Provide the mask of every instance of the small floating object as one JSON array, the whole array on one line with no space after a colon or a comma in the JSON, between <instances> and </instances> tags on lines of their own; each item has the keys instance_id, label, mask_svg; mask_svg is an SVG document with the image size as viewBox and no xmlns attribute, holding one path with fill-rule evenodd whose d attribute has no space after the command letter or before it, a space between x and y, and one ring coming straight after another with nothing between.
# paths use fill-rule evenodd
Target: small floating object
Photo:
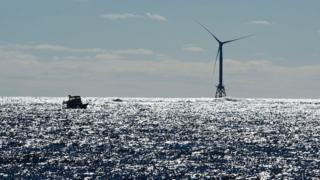
<instances>
[{"instance_id":1,"label":"small floating object","mask_svg":"<svg viewBox=\"0 0 320 180\"><path fill-rule=\"evenodd\" d=\"M118 98L117 99L113 99L113 102L122 102L124 101Z\"/></svg>"},{"instance_id":2,"label":"small floating object","mask_svg":"<svg viewBox=\"0 0 320 180\"><path fill-rule=\"evenodd\" d=\"M89 103L84 104L82 103L81 98L80 96L74 96L68 95L69 99L68 101L63 101L63 105L65 105L67 109L86 109L88 104Z\"/></svg>"}]
</instances>

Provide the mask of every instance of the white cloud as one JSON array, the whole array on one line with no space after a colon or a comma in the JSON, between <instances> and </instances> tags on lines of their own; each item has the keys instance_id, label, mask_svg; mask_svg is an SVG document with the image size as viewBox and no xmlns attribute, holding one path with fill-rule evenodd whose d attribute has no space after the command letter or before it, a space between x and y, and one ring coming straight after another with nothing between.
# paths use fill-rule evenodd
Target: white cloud
<instances>
[{"instance_id":1,"label":"white cloud","mask_svg":"<svg viewBox=\"0 0 320 180\"><path fill-rule=\"evenodd\" d=\"M49 44L15 44L13 45L2 45L1 44L0 49L11 49L26 50L45 51L56 51L74 53L93 53L104 52L105 50L98 48L74 48L66 47L61 45Z\"/></svg>"},{"instance_id":2,"label":"white cloud","mask_svg":"<svg viewBox=\"0 0 320 180\"><path fill-rule=\"evenodd\" d=\"M167 18L158 14L148 13L144 14L146 15L141 15L129 13L116 13L114 14L101 14L100 17L105 19L112 20L118 20L135 19L133 18L140 19L149 19L155 21L167 21Z\"/></svg>"},{"instance_id":3,"label":"white cloud","mask_svg":"<svg viewBox=\"0 0 320 180\"><path fill-rule=\"evenodd\" d=\"M244 61L238 60L226 59L225 62L226 74L232 74L236 75L243 74L251 75L256 74L253 76L257 77L261 77L261 74L266 74L271 77L279 78L283 78L287 80L295 80L295 78L304 78L306 79L320 76L320 64L300 66L287 66L274 64L272 61L268 60L254 60Z\"/></svg>"},{"instance_id":4,"label":"white cloud","mask_svg":"<svg viewBox=\"0 0 320 180\"><path fill-rule=\"evenodd\" d=\"M101 53L103 54L99 54L95 55L95 58L99 60L115 60L122 59L123 57L119 55L111 53Z\"/></svg>"},{"instance_id":5,"label":"white cloud","mask_svg":"<svg viewBox=\"0 0 320 180\"><path fill-rule=\"evenodd\" d=\"M210 71L210 67L207 62L197 62L183 61L166 55L160 54L150 50L141 48L137 49L117 50L104 51L101 53L99 52L90 57L86 55L77 57L71 56L66 56L58 57L60 61L45 61L41 58L37 57L31 53L24 53L14 50L6 50L0 49L1 58L0 59L1 62L13 62L23 65L29 64L48 65L62 66L58 68L63 68L65 63L70 65L70 67L74 66L83 68L102 69L107 71L119 69L125 69L132 72L138 71L139 72L150 72L150 70L159 73L166 73L170 72L187 74L190 75L205 74ZM245 61L230 59L225 59L225 74L230 75L248 74L257 73L256 78L262 73L277 76L285 76L291 78L297 75L304 77L320 76L320 65L301 66L297 67L276 65L269 60L253 60ZM139 59L132 56L124 56L129 54L130 55L142 55ZM101 60L110 60L108 61L99 61ZM79 59L83 59L83 61L79 61ZM58 49L63 49L59 47Z\"/></svg>"},{"instance_id":6,"label":"white cloud","mask_svg":"<svg viewBox=\"0 0 320 180\"><path fill-rule=\"evenodd\" d=\"M149 19L157 21L167 21L167 18L158 14L146 13L146 15Z\"/></svg>"},{"instance_id":7,"label":"white cloud","mask_svg":"<svg viewBox=\"0 0 320 180\"><path fill-rule=\"evenodd\" d=\"M137 48L139 49L132 49L116 50L112 50L106 51L102 53L96 54L95 57L100 60L125 60L129 58L127 57L126 56L126 55L130 55L131 57L128 59L136 59L132 56L134 55L141 56L149 56L156 55L156 53L154 51L142 48Z\"/></svg>"},{"instance_id":8,"label":"white cloud","mask_svg":"<svg viewBox=\"0 0 320 180\"><path fill-rule=\"evenodd\" d=\"M44 51L53 51L71 53L95 53L102 54L107 55L105 54L111 55L111 53L114 58L117 55L154 55L158 54L151 50L143 48L128 49L124 49L116 50L118 49L110 50L98 48L77 48L67 47L62 45L46 44L16 44L14 45L2 45L1 44L0 49L13 50L11 49L18 50L23 50Z\"/></svg>"},{"instance_id":9,"label":"white cloud","mask_svg":"<svg viewBox=\"0 0 320 180\"><path fill-rule=\"evenodd\" d=\"M200 47L195 46L191 44L187 44L183 46L182 49L182 50L190 52L197 53L204 52L204 49Z\"/></svg>"},{"instance_id":10,"label":"white cloud","mask_svg":"<svg viewBox=\"0 0 320 180\"><path fill-rule=\"evenodd\" d=\"M128 62L136 63L141 65L145 63L155 67L158 66L164 67L160 63L169 64L166 68L173 68L172 63L176 64L176 67L185 67L185 71L192 68L192 66L199 66L199 73L203 67L203 69L208 69L208 64L205 62L194 62L184 61L162 54L155 52L151 50L142 48L130 49L109 50L97 48L87 48L81 49L66 47L66 46L46 44L17 44L15 45L0 46L0 61L6 60L10 61L11 59L21 62L27 59L30 62L42 62L41 58L35 56L33 52L45 50L77 53L77 56L69 56L71 55L60 56L61 62L66 61L74 61L78 59L84 59L88 61L105 59L110 60L116 60L121 59ZM291 66L283 66L271 63L275 61L267 60L250 60L245 61L229 59L225 59L225 64L226 68L225 72L230 74L247 73L261 71L269 72L271 74L288 74L311 75L316 75L320 76L320 65L302 66L297 67ZM189 47L193 50L201 51L204 49L196 47L191 44L188 44L183 47ZM85 53L93 53L90 57ZM118 61L119 65L123 63L123 61ZM132 61L133 59L137 61ZM83 53L85 54L78 54ZM132 56L137 55L139 56Z\"/></svg>"},{"instance_id":11,"label":"white cloud","mask_svg":"<svg viewBox=\"0 0 320 180\"><path fill-rule=\"evenodd\" d=\"M265 20L256 20L248 22L248 24L260 25L264 25L267 26L274 24L272 22Z\"/></svg>"},{"instance_id":12,"label":"white cloud","mask_svg":"<svg viewBox=\"0 0 320 180\"><path fill-rule=\"evenodd\" d=\"M119 96L119 91L124 93L120 95L137 96L210 96L214 90L214 85L217 81L212 79L210 75L212 71L212 63L200 61L186 61L143 48L111 50L98 49L79 49L56 45L25 45L21 44L17 46L0 47L0 82L6 89L7 94L16 95L45 95L40 93L46 92L50 95L64 95L69 92L84 95L89 92L93 96ZM225 59L225 81L228 93L233 96L262 97L305 97L316 97L320 89L319 81L320 73L320 64L300 66L290 66L280 65L271 60L265 59L249 60ZM43 53L34 53L46 49L51 49L55 51L54 58L49 56L42 56ZM59 54L60 51L69 52L90 52L92 53ZM136 94L131 94L133 89L137 89ZM1 92L6 95L2 87ZM87 86L82 86L85 81Z\"/></svg>"},{"instance_id":13,"label":"white cloud","mask_svg":"<svg viewBox=\"0 0 320 180\"><path fill-rule=\"evenodd\" d=\"M99 16L102 18L103 18L111 20L123 20L131 18L141 18L141 16L129 13L124 13L122 14L103 14Z\"/></svg>"},{"instance_id":14,"label":"white cloud","mask_svg":"<svg viewBox=\"0 0 320 180\"><path fill-rule=\"evenodd\" d=\"M136 48L138 49L133 49L119 50L115 50L113 51L114 53L123 54L141 55L156 55L154 54L156 53L151 50L146 49L142 48Z\"/></svg>"},{"instance_id":15,"label":"white cloud","mask_svg":"<svg viewBox=\"0 0 320 180\"><path fill-rule=\"evenodd\" d=\"M195 70L200 73L204 73L203 68L207 67L205 62L199 62L191 63L193 62L184 63L183 61L145 49L141 48L138 49L117 50L111 51L106 51L103 53L98 53L93 56L89 57L87 55L75 57L76 56L65 56L55 57L55 61L50 61L50 58L41 57L37 57L31 54L17 51L12 51L0 49L0 70L4 68L7 72L12 70L11 74L19 74L19 72L15 72L18 68L29 69L28 73L32 74L32 72L36 73L44 73L48 71L54 71L58 69L66 69L66 71L77 73L82 73L78 72L69 71L70 69L74 69L74 71L81 69L87 69L85 70L99 73L108 72L108 73L115 72L122 72L124 71L128 73L133 72L151 72L159 74L182 73L188 74L188 72ZM37 64L37 69L33 66L28 66L31 64ZM130 55L141 55L141 57L137 58ZM129 54L130 56L124 56ZM57 76L61 76L59 73Z\"/></svg>"}]
</instances>

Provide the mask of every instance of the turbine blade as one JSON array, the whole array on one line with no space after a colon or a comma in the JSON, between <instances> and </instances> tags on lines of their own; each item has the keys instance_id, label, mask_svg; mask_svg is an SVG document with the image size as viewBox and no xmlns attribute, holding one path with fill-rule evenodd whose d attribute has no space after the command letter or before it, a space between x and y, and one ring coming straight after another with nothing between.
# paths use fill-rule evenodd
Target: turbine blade
<instances>
[{"instance_id":1,"label":"turbine blade","mask_svg":"<svg viewBox=\"0 0 320 180\"><path fill-rule=\"evenodd\" d=\"M214 60L213 73L213 78L214 76L214 75L216 71L216 67L218 59L219 53L220 53L220 49L219 47L217 54L215 62Z\"/></svg>"},{"instance_id":2,"label":"turbine blade","mask_svg":"<svg viewBox=\"0 0 320 180\"><path fill-rule=\"evenodd\" d=\"M209 29L200 23L201 22L196 21L196 23L197 23L201 26L213 36L216 40L217 41L220 43L222 42L209 30Z\"/></svg>"},{"instance_id":3,"label":"turbine blade","mask_svg":"<svg viewBox=\"0 0 320 180\"><path fill-rule=\"evenodd\" d=\"M254 36L254 34L250 34L252 35L249 35L238 38L231 40L223 42L223 44L229 43L232 42L243 39L248 38L252 36Z\"/></svg>"},{"instance_id":4,"label":"turbine blade","mask_svg":"<svg viewBox=\"0 0 320 180\"><path fill-rule=\"evenodd\" d=\"M220 47L218 50L214 64L213 71L213 80L215 75L216 66L218 59L218 58L220 51Z\"/></svg>"},{"instance_id":5,"label":"turbine blade","mask_svg":"<svg viewBox=\"0 0 320 180\"><path fill-rule=\"evenodd\" d=\"M216 56L216 60L217 62L218 58L220 52L220 48L219 48Z\"/></svg>"}]
</instances>

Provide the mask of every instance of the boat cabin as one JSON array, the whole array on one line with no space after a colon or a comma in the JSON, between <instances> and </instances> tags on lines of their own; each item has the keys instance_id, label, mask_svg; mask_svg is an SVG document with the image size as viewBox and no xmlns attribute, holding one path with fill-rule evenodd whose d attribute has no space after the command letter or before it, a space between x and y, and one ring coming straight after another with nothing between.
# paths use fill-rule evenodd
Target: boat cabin
<instances>
[{"instance_id":1,"label":"boat cabin","mask_svg":"<svg viewBox=\"0 0 320 180\"><path fill-rule=\"evenodd\" d=\"M86 109L88 104L83 104L81 100L81 97L79 96L73 96L69 95L68 98L69 96L69 100L67 101L63 101L63 105L66 105L66 108L71 109Z\"/></svg>"}]
</instances>

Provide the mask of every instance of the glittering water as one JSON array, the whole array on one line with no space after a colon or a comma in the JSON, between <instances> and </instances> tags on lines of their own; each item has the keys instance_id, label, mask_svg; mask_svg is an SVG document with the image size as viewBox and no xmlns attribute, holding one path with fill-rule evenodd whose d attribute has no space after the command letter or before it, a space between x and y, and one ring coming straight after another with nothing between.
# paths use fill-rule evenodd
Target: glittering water
<instances>
[{"instance_id":1,"label":"glittering water","mask_svg":"<svg viewBox=\"0 0 320 180\"><path fill-rule=\"evenodd\" d=\"M7 178L50 178L59 179L64 178L80 179L87 178L100 179L149 178L179 178L184 177L197 179L218 177L225 178L243 178L256 177L264 179L285 178L307 178L320 176L320 100L282 100L260 99L236 99L230 98L217 100L213 99L162 99L124 98L122 102L113 102L111 98L85 98L84 102L90 102L87 110L68 110L61 107L62 98L0 97L0 179Z\"/></svg>"}]
</instances>

